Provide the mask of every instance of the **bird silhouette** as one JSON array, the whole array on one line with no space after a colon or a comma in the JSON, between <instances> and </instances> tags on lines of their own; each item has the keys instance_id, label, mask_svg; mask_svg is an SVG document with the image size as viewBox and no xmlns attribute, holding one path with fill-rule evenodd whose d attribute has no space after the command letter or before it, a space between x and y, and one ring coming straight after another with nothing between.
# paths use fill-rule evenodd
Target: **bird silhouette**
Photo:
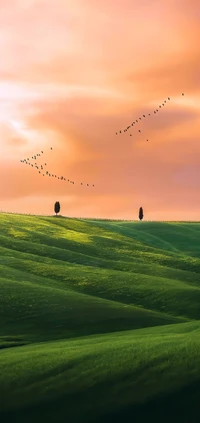
<instances>
[{"instance_id":1,"label":"bird silhouette","mask_svg":"<svg viewBox=\"0 0 200 423\"><path fill-rule=\"evenodd\" d=\"M43 176L44 178L45 174L50 177L54 177L58 179L66 182L66 178L62 175L58 177L57 175L51 174L48 170L44 173L41 171L44 171L44 167L42 166L47 166L47 163L37 165L37 162L31 163L30 160L32 159L33 161L35 158L35 161L37 157L41 157L41 155L45 153L43 152L45 151L41 150L41 154L39 153L34 154L36 155L31 156L31 159L30 158L23 159L23 161L21 158L20 162L35 168L41 176ZM124 132L127 132L131 127L131 125L128 125ZM68 178L67 182L69 182L74 185L75 183L75 181L70 181ZM119 133L122 133L122 130L120 130ZM52 146L50 149L53 150ZM87 184L88 187L91 185ZM116 134L118 134L117 131ZM83 183L80 184L83 185ZM94 188L94 183L93 186ZM131 135L132 137L132 134Z\"/></svg>"},{"instance_id":2,"label":"bird silhouette","mask_svg":"<svg viewBox=\"0 0 200 423\"><path fill-rule=\"evenodd\" d=\"M147 114L143 114L142 117L140 117L134 121L123 130L123 132L121 131L117 132L120 133L124 133L128 131L131 127L133 127L134 124L138 123L139 120L141 120L147 116ZM158 104L158 108L157 108L152 112L155 114L157 114L159 112L159 108L160 109L166 105L167 101L170 101L171 99L170 97L166 97L168 98L164 100L163 101L159 106ZM151 113L148 113L148 116L151 116ZM182 96L184 96L184 93L182 93ZM138 130L138 132L141 132L141 130ZM131 136L132 136L132 134L128 134Z\"/></svg>"}]
</instances>

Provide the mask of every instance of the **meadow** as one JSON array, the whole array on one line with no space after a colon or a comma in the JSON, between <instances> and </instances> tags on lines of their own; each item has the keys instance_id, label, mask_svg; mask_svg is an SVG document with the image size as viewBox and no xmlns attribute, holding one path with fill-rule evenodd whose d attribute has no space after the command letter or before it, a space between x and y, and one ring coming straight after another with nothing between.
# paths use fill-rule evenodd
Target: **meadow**
<instances>
[{"instance_id":1,"label":"meadow","mask_svg":"<svg viewBox=\"0 0 200 423\"><path fill-rule=\"evenodd\" d=\"M68 422L72 423L93 422L196 422L200 420L200 223L184 222L131 222L20 215L0 213L0 422Z\"/></svg>"}]
</instances>

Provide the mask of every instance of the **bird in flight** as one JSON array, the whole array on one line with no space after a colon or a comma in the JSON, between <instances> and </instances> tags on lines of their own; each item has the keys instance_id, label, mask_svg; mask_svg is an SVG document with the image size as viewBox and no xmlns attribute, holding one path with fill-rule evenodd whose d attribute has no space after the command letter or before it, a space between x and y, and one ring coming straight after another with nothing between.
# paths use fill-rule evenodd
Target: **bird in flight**
<instances>
[{"instance_id":1,"label":"bird in flight","mask_svg":"<svg viewBox=\"0 0 200 423\"><path fill-rule=\"evenodd\" d=\"M30 166L33 168L35 167L38 171L39 174L44 177L46 176L51 177L54 177L60 180L65 181L66 181L66 179L65 177L61 175L60 177L56 175L50 173L49 170L45 170L47 171L44 173L44 167L42 166L47 166L47 165L46 161L43 165L41 164L37 165L37 162L31 163L30 161L31 159L29 158L25 158L27 159L20 160L20 162ZM43 152L45 151L41 150L41 154L40 153L36 153L33 157L32 155L32 160L36 159L38 157L42 157L40 156L45 153ZM68 178L67 182L69 182L74 185L75 183L75 181L70 181ZM132 126L128 126L126 129L126 132L130 127ZM81 181L80 185L84 185ZM52 149L54 148L50 147L51 150L54 150ZM88 183L87 186L90 186ZM120 132L121 133L122 133L121 129ZM94 188L94 183L93 186ZM46 173L46 175L44 174Z\"/></svg>"},{"instance_id":2,"label":"bird in flight","mask_svg":"<svg viewBox=\"0 0 200 423\"><path fill-rule=\"evenodd\" d=\"M119 134L127 132L129 129L139 122L139 120L141 120L147 116L147 114L143 114L142 117L140 117L134 121L132 121L132 123L126 127L122 132L120 129L119 133L121 133ZM164 100L152 113L157 114L161 108L165 106L167 102L167 100L170 101L171 99L170 97L166 97L168 98ZM151 113L148 113L148 116L151 116ZM137 131L141 133L141 130L139 130ZM184 96L184 93L182 93L182 96ZM131 136L132 136L132 134L128 134ZM148 139L147 140L148 142Z\"/></svg>"}]
</instances>

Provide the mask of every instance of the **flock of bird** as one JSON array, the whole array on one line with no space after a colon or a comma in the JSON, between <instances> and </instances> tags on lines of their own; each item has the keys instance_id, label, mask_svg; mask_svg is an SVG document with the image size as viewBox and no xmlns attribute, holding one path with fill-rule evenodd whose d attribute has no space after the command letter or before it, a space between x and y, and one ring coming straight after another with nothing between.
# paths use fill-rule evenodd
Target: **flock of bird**
<instances>
[{"instance_id":1,"label":"flock of bird","mask_svg":"<svg viewBox=\"0 0 200 423\"><path fill-rule=\"evenodd\" d=\"M164 102L159 105L157 109L155 109L152 113L144 114L140 117L133 121L124 129L123 130L119 130L119 132L116 132L116 135L124 133L130 130L131 129L133 129L134 125L137 125L143 119L154 114L157 114L159 112L159 108L160 109L166 105L167 101L170 101L171 98L169 96L166 101L165 99ZM138 129L139 134L140 133L142 132L141 129ZM132 133L128 134L131 136L132 136ZM184 93L182 93L182 96L184 96ZM148 141L148 139L145 140Z\"/></svg>"},{"instance_id":2,"label":"flock of bird","mask_svg":"<svg viewBox=\"0 0 200 423\"><path fill-rule=\"evenodd\" d=\"M42 164L44 165L39 165L36 160L44 154L44 151L40 151L42 152L36 154L30 158L25 159L19 161L37 169L38 171L43 177L48 176L48 177L57 178L58 180L67 181L68 183L75 184L75 182L65 178L64 176L58 176L49 172L46 167L47 163ZM116 135L124 133L130 130L131 129L136 125L143 119L154 114L158 113L161 108L165 106L168 101L170 101L170 97L168 97L166 101L165 99L164 102L159 105L157 109L155 109L152 113L144 114L136 120L132 121L130 125L128 125L125 129L121 130L118 131L120 132L116 132ZM91 184L83 184L81 181L80 185L91 186L95 187L94 186L94 184L90 185ZM138 129L138 132L141 133L141 129ZM34 162L35 163L31 163L31 158ZM132 132L128 135L132 136ZM53 150L52 146L51 148L50 146L50 150ZM184 93L182 93L182 96L184 96Z\"/></svg>"},{"instance_id":3,"label":"flock of bird","mask_svg":"<svg viewBox=\"0 0 200 423\"><path fill-rule=\"evenodd\" d=\"M58 180L67 181L68 183L75 184L75 182L65 178L64 176L58 176L49 172L46 167L47 165L47 163L39 164L36 160L44 154L44 151L40 151L42 152L36 154L30 158L20 160L20 162L30 166L36 169L43 177L47 176L48 177L57 178ZM81 181L80 185L90 186L90 184L83 184ZM53 150L52 146L51 148L50 146L50 150ZM35 162L31 163L31 161L32 160ZM94 184L91 185L94 187Z\"/></svg>"}]
</instances>

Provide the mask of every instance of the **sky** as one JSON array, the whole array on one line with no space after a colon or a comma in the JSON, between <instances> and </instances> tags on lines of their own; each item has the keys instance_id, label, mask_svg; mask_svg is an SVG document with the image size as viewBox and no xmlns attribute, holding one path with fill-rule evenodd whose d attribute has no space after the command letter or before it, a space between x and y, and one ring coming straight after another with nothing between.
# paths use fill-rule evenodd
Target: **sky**
<instances>
[{"instance_id":1,"label":"sky","mask_svg":"<svg viewBox=\"0 0 200 423\"><path fill-rule=\"evenodd\" d=\"M60 202L62 215L74 217L121 219L138 220L139 206L143 207L145 220L200 220L200 51L199 47L200 31L200 0L9 0L0 0L0 141L0 210L7 212L53 215L55 200ZM71 179L74 184L40 175L36 169L20 161L44 150L43 157L38 157L38 164L46 162L49 172ZM135 128L121 134L115 135L144 114L152 113L140 122L141 133ZM169 97L169 101L155 115L153 111Z\"/></svg>"}]
</instances>

